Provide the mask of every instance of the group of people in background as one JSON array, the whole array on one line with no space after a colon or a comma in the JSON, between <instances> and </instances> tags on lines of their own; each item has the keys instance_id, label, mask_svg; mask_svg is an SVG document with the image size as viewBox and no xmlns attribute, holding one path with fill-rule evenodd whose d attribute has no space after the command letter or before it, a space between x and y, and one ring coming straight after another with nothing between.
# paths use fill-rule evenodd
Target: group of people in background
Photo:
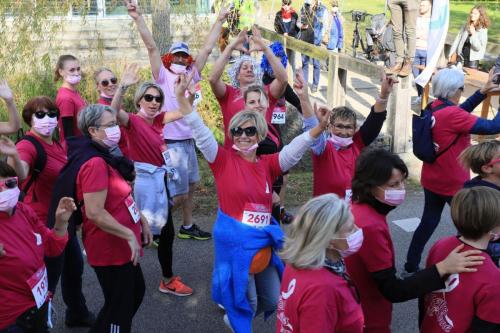
<instances>
[{"instance_id":1,"label":"group of people in background","mask_svg":"<svg viewBox=\"0 0 500 333\"><path fill-rule=\"evenodd\" d=\"M425 199L422 221L414 234L402 274L396 273L394 248L386 216L404 202L409 169L400 157L385 150L367 147L378 137L387 116L387 104L398 76L382 74L380 91L365 121L361 125L355 110L343 105L331 109L311 103L307 78L308 57L303 56L303 71L297 71L290 87L285 67L292 54L278 43L266 45L257 27L241 30L234 39L226 43L207 80L219 104L224 128L224 143L220 146L196 110L200 98L196 87L209 56L220 37L231 11L223 4L196 57L185 42L176 42L162 56L136 3L124 1L147 50L153 81L139 82L138 64L127 65L120 78L104 66L93 74L100 100L90 105L77 91L82 75L79 59L69 54L58 57L54 80L62 82L56 97L35 96L24 105L21 115L29 131L16 142L0 137L0 153L8 158L0 166L0 333L45 333L51 326L51 302L59 282L66 307L65 324L69 327L90 327L91 333L131 333L133 320L142 303L146 288L140 262L145 247L156 245L161 274L158 292L187 297L195 291L173 271L175 227L171 213L178 208L182 217L178 239L214 240L215 257L212 278L212 300L226 311L222 320L236 333L250 333L255 316L277 312L277 332L367 332L391 332L392 304L420 298L420 332L500 332L500 272L498 267L500 228L500 143L494 140L471 146L471 134L500 134L500 112L491 121L470 114L492 92L500 90L493 69L483 87L461 104L465 75L455 67L441 70L433 77L433 139L438 159L423 164L421 178ZM274 23L280 31L318 45L326 28L329 33L328 49L342 49L342 31L337 2L329 13L319 0L306 4L298 15L286 0ZM212 234L193 223L194 192L200 180L196 146L211 169L217 190L218 210ZM309 150L312 154L313 196L293 218L283 209L288 172ZM488 23L480 9L474 8L465 30L468 36L458 38L456 52L467 65L476 60L476 43L483 42ZM78 235L80 231L86 259L96 274L105 302L97 315L89 311L81 289L84 261ZM445 204L451 204L451 216L458 233L437 241L430 251L424 266L420 265L423 249L438 224ZM21 120L8 84L0 81L0 96L7 105L9 120L0 124L0 134L16 134ZM286 124L286 101L298 109L303 119L303 132L285 145L280 131ZM418 22L425 25L429 13L430 1L422 0ZM229 83L221 77L235 50L243 52L228 67ZM133 110L126 109L123 98L134 87ZM312 92L318 87L319 67L314 69ZM414 56L399 57L402 69ZM249 51L263 53L260 63ZM390 3L393 12L405 2ZM332 24L327 28L324 20L330 15ZM479 175L470 181L470 169ZM412 41L408 52L416 51Z\"/></svg>"}]
</instances>

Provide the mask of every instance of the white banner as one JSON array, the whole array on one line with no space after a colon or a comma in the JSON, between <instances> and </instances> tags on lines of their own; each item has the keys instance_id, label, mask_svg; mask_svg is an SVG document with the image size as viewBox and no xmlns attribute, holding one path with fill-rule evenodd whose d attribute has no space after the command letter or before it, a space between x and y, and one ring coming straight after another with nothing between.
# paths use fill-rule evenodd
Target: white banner
<instances>
[{"instance_id":1,"label":"white banner","mask_svg":"<svg viewBox=\"0 0 500 333\"><path fill-rule=\"evenodd\" d=\"M433 0L432 13L430 24L428 39L428 44L426 66L420 75L415 79L415 83L419 84L420 86L425 87L431 78L434 71L438 63L441 54L443 50L448 30L449 22L449 15L450 11L449 4L449 0Z\"/></svg>"}]
</instances>

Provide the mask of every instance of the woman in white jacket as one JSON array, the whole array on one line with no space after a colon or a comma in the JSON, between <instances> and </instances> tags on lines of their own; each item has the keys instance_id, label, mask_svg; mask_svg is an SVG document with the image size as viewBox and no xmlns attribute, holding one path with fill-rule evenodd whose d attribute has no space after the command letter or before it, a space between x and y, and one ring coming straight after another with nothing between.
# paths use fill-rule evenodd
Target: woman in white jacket
<instances>
[{"instance_id":1,"label":"woman in white jacket","mask_svg":"<svg viewBox=\"0 0 500 333\"><path fill-rule=\"evenodd\" d=\"M480 5L473 7L465 25L461 29L459 33L456 37L449 53L449 62L453 63L458 62L462 63L464 67L477 68L480 60L484 59L488 37L488 28L490 24L490 21L486 13L485 7Z\"/></svg>"}]
</instances>

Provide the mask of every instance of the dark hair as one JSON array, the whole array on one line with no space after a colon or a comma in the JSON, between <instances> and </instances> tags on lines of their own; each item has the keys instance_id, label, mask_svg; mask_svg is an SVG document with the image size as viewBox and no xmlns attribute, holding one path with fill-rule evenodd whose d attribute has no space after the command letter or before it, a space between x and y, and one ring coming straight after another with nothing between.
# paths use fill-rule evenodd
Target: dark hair
<instances>
[{"instance_id":1,"label":"dark hair","mask_svg":"<svg viewBox=\"0 0 500 333\"><path fill-rule=\"evenodd\" d=\"M31 127L31 123L32 117L35 112L43 109L59 111L56 105L49 97L45 96L38 96L29 100L25 105L22 112L22 117L24 121L27 125Z\"/></svg>"},{"instance_id":2,"label":"dark hair","mask_svg":"<svg viewBox=\"0 0 500 333\"><path fill-rule=\"evenodd\" d=\"M363 203L371 202L373 198L372 190L374 187L383 185L389 181L392 175L393 169L397 169L400 170L404 178L408 178L408 171L407 167L400 157L383 149L369 149L371 150L366 150L357 158L355 173L352 183L352 200Z\"/></svg>"},{"instance_id":3,"label":"dark hair","mask_svg":"<svg viewBox=\"0 0 500 333\"><path fill-rule=\"evenodd\" d=\"M480 186L476 187L463 189L456 193L451 202L451 213L452 219L459 233L466 238L473 240L477 240L492 230L500 225L500 191L487 187Z\"/></svg>"},{"instance_id":4,"label":"dark hair","mask_svg":"<svg viewBox=\"0 0 500 333\"><path fill-rule=\"evenodd\" d=\"M59 70L64 68L64 65L66 61L78 61L78 60L75 56L71 55L61 55L58 59L56 65L54 75L54 82L56 82L60 79L62 79L62 77L59 73Z\"/></svg>"},{"instance_id":5,"label":"dark hair","mask_svg":"<svg viewBox=\"0 0 500 333\"><path fill-rule=\"evenodd\" d=\"M0 177L6 178L11 177L16 177L17 175L15 171L7 162L3 161L0 160Z\"/></svg>"}]
</instances>

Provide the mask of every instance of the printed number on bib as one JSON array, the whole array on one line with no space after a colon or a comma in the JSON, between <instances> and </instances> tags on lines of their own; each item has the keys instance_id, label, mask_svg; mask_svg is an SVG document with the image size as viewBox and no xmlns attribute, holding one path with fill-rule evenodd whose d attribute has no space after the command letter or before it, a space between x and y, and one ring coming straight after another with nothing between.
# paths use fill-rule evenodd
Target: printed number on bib
<instances>
[{"instance_id":1,"label":"printed number on bib","mask_svg":"<svg viewBox=\"0 0 500 333\"><path fill-rule=\"evenodd\" d=\"M47 297L48 291L48 280L47 271L45 266L44 266L38 270L27 280L29 286L34 297L37 308L41 308L45 302Z\"/></svg>"},{"instance_id":2,"label":"printed number on bib","mask_svg":"<svg viewBox=\"0 0 500 333\"><path fill-rule=\"evenodd\" d=\"M271 224L271 214L268 209L265 205L252 203L245 204L242 220L244 224L254 227L262 227L267 226Z\"/></svg>"},{"instance_id":3,"label":"printed number on bib","mask_svg":"<svg viewBox=\"0 0 500 333\"><path fill-rule=\"evenodd\" d=\"M286 119L285 114L286 116L286 109L284 108L276 107L273 111L271 121L272 124L285 124Z\"/></svg>"},{"instance_id":4,"label":"printed number on bib","mask_svg":"<svg viewBox=\"0 0 500 333\"><path fill-rule=\"evenodd\" d=\"M140 213L136 203L135 202L131 195L130 195L125 199L125 203L128 209L130 214L133 219L134 223L136 223L140 221Z\"/></svg>"}]
</instances>

